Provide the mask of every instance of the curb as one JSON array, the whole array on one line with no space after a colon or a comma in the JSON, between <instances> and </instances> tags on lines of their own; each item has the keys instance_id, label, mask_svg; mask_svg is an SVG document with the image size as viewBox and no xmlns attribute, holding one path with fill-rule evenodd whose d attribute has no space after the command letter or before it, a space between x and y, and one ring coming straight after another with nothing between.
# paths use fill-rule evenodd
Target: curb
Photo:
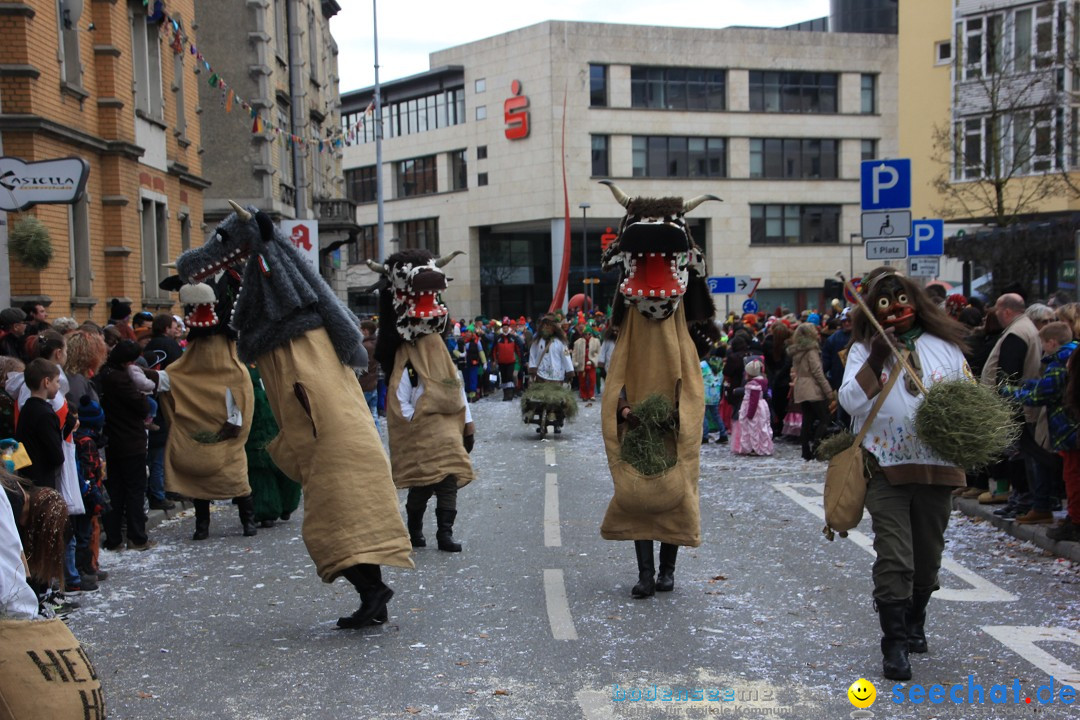
<instances>
[{"instance_id":1,"label":"curb","mask_svg":"<svg viewBox=\"0 0 1080 720\"><path fill-rule=\"evenodd\" d=\"M992 511L998 506L980 504L977 499L963 499L953 497L953 508L968 516L983 519L996 527L1021 540L1027 541L1059 557L1067 559L1080 565L1080 542L1060 542L1047 537L1046 531L1054 525L1023 525L995 516Z\"/></svg>"}]
</instances>

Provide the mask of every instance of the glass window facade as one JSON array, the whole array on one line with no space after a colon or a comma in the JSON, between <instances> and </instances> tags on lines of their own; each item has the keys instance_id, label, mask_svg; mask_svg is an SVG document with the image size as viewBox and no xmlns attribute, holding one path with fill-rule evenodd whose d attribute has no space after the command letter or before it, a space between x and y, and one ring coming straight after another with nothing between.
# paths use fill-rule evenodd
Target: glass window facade
<instances>
[{"instance_id":1,"label":"glass window facade","mask_svg":"<svg viewBox=\"0 0 1080 720\"><path fill-rule=\"evenodd\" d=\"M751 204L751 245L784 244L837 244L839 240L839 225L841 205Z\"/></svg>"},{"instance_id":2,"label":"glass window facade","mask_svg":"<svg viewBox=\"0 0 1080 720\"><path fill-rule=\"evenodd\" d=\"M362 264L368 259L378 259L378 246L377 225L369 225L361 226L357 234L356 240L348 244L348 264Z\"/></svg>"},{"instance_id":3,"label":"glass window facade","mask_svg":"<svg viewBox=\"0 0 1080 720\"><path fill-rule=\"evenodd\" d=\"M839 142L833 139L751 138L750 143L750 178L811 179L836 179L839 175Z\"/></svg>"},{"instance_id":4,"label":"glass window facade","mask_svg":"<svg viewBox=\"0 0 1080 720\"><path fill-rule=\"evenodd\" d=\"M376 166L372 165L348 170L345 171L346 189L346 194L349 199L359 204L375 202L377 198Z\"/></svg>"},{"instance_id":5,"label":"glass window facade","mask_svg":"<svg viewBox=\"0 0 1080 720\"><path fill-rule=\"evenodd\" d=\"M382 109L383 137L388 138L404 136L465 123L465 95L463 86L413 99L388 103ZM373 111L370 115L364 110L341 114L342 130L347 142L351 144L374 142L376 124Z\"/></svg>"},{"instance_id":6,"label":"glass window facade","mask_svg":"<svg viewBox=\"0 0 1080 720\"><path fill-rule=\"evenodd\" d=\"M438 230L438 218L433 218L400 222L396 224L400 250L411 249L427 249L435 255L439 255Z\"/></svg>"},{"instance_id":7,"label":"glass window facade","mask_svg":"<svg viewBox=\"0 0 1080 720\"><path fill-rule=\"evenodd\" d=\"M401 198L434 193L438 192L437 185L436 156L427 156L396 162L397 197Z\"/></svg>"},{"instance_id":8,"label":"glass window facade","mask_svg":"<svg viewBox=\"0 0 1080 720\"><path fill-rule=\"evenodd\" d=\"M609 147L610 137L606 135L591 135L591 173L593 177L606 177L610 174L609 167Z\"/></svg>"},{"instance_id":9,"label":"glass window facade","mask_svg":"<svg viewBox=\"0 0 1080 720\"><path fill-rule=\"evenodd\" d=\"M838 82L838 75L834 73L787 71L750 71L749 76L750 110L754 112L798 113L817 113L828 114L837 112Z\"/></svg>"},{"instance_id":10,"label":"glass window facade","mask_svg":"<svg viewBox=\"0 0 1080 720\"><path fill-rule=\"evenodd\" d=\"M632 141L633 177L727 177L726 138L648 136L633 136Z\"/></svg>"},{"instance_id":11,"label":"glass window facade","mask_svg":"<svg viewBox=\"0 0 1080 720\"><path fill-rule=\"evenodd\" d=\"M605 65L595 65L589 64L590 90L590 107L607 107L608 103L608 67Z\"/></svg>"},{"instance_id":12,"label":"glass window facade","mask_svg":"<svg viewBox=\"0 0 1080 720\"><path fill-rule=\"evenodd\" d=\"M468 186L468 170L466 149L449 152L449 157L451 190L465 190Z\"/></svg>"},{"instance_id":13,"label":"glass window facade","mask_svg":"<svg viewBox=\"0 0 1080 720\"><path fill-rule=\"evenodd\" d=\"M636 108L648 108L674 110L701 110L720 111L726 109L726 71L722 69L692 68L635 67L631 67L631 107Z\"/></svg>"}]
</instances>

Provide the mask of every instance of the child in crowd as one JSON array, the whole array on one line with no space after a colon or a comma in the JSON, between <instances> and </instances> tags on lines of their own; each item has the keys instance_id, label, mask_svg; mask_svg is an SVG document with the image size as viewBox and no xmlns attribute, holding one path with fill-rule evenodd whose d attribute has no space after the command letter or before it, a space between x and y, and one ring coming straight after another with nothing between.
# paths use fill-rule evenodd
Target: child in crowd
<instances>
[{"instance_id":1,"label":"child in crowd","mask_svg":"<svg viewBox=\"0 0 1080 720\"><path fill-rule=\"evenodd\" d=\"M768 456L773 454L773 444L771 424L771 414L767 399L768 383L763 376L763 363L756 358L746 363L744 369L747 379L743 387L743 397L739 417L734 423L732 448L735 454Z\"/></svg>"},{"instance_id":2,"label":"child in crowd","mask_svg":"<svg viewBox=\"0 0 1080 720\"><path fill-rule=\"evenodd\" d=\"M708 360L700 360L704 383L705 411L703 425L702 444L708 444L710 437L710 432L717 432L719 443L724 444L728 443L728 437L726 427L720 416L719 407L722 395L722 380L713 370Z\"/></svg>"},{"instance_id":3,"label":"child in crowd","mask_svg":"<svg viewBox=\"0 0 1080 720\"><path fill-rule=\"evenodd\" d=\"M17 358L5 356L0 356L0 439L13 438L16 430L16 405L15 398L6 391L7 380L10 374L24 372L25 367L23 362Z\"/></svg>"},{"instance_id":4,"label":"child in crowd","mask_svg":"<svg viewBox=\"0 0 1080 720\"><path fill-rule=\"evenodd\" d=\"M27 365L23 379L31 395L19 411L15 438L23 445L33 464L23 470L23 475L37 486L60 490L59 478L64 459L63 441L59 417L53 409L51 402L60 390L60 370L56 363L40 357Z\"/></svg>"},{"instance_id":5,"label":"child in crowd","mask_svg":"<svg viewBox=\"0 0 1080 720\"><path fill-rule=\"evenodd\" d=\"M145 424L149 430L156 430L158 429L154 422L158 409L158 404L153 395L157 388L156 383L148 378L145 374L142 367L135 362L127 366L127 372L135 386L142 394L146 395L150 410L148 415L145 420Z\"/></svg>"}]
</instances>

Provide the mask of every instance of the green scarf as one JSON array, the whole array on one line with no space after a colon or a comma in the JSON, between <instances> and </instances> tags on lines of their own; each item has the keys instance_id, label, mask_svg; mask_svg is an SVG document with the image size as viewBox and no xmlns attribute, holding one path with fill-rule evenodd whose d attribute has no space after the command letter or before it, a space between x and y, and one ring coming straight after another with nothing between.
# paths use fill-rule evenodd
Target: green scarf
<instances>
[{"instance_id":1,"label":"green scarf","mask_svg":"<svg viewBox=\"0 0 1080 720\"><path fill-rule=\"evenodd\" d=\"M899 335L897 339L901 340L906 348L914 354L915 349L915 340L924 333L924 329L919 325L913 325L911 329Z\"/></svg>"}]
</instances>

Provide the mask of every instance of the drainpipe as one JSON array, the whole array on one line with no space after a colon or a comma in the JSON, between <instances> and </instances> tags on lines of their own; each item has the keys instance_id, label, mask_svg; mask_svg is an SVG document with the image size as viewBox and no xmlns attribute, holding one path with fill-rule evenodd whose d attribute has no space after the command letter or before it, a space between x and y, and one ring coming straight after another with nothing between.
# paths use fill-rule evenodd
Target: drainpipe
<instances>
[{"instance_id":1,"label":"drainpipe","mask_svg":"<svg viewBox=\"0 0 1080 720\"><path fill-rule=\"evenodd\" d=\"M295 189L295 219L309 219L308 194L310 184L307 178L305 158L310 153L306 114L306 86L304 75L305 64L302 58L300 13L297 0L286 1L289 64L290 133L304 139L305 154L301 155L300 143L293 143L292 158Z\"/></svg>"}]
</instances>

